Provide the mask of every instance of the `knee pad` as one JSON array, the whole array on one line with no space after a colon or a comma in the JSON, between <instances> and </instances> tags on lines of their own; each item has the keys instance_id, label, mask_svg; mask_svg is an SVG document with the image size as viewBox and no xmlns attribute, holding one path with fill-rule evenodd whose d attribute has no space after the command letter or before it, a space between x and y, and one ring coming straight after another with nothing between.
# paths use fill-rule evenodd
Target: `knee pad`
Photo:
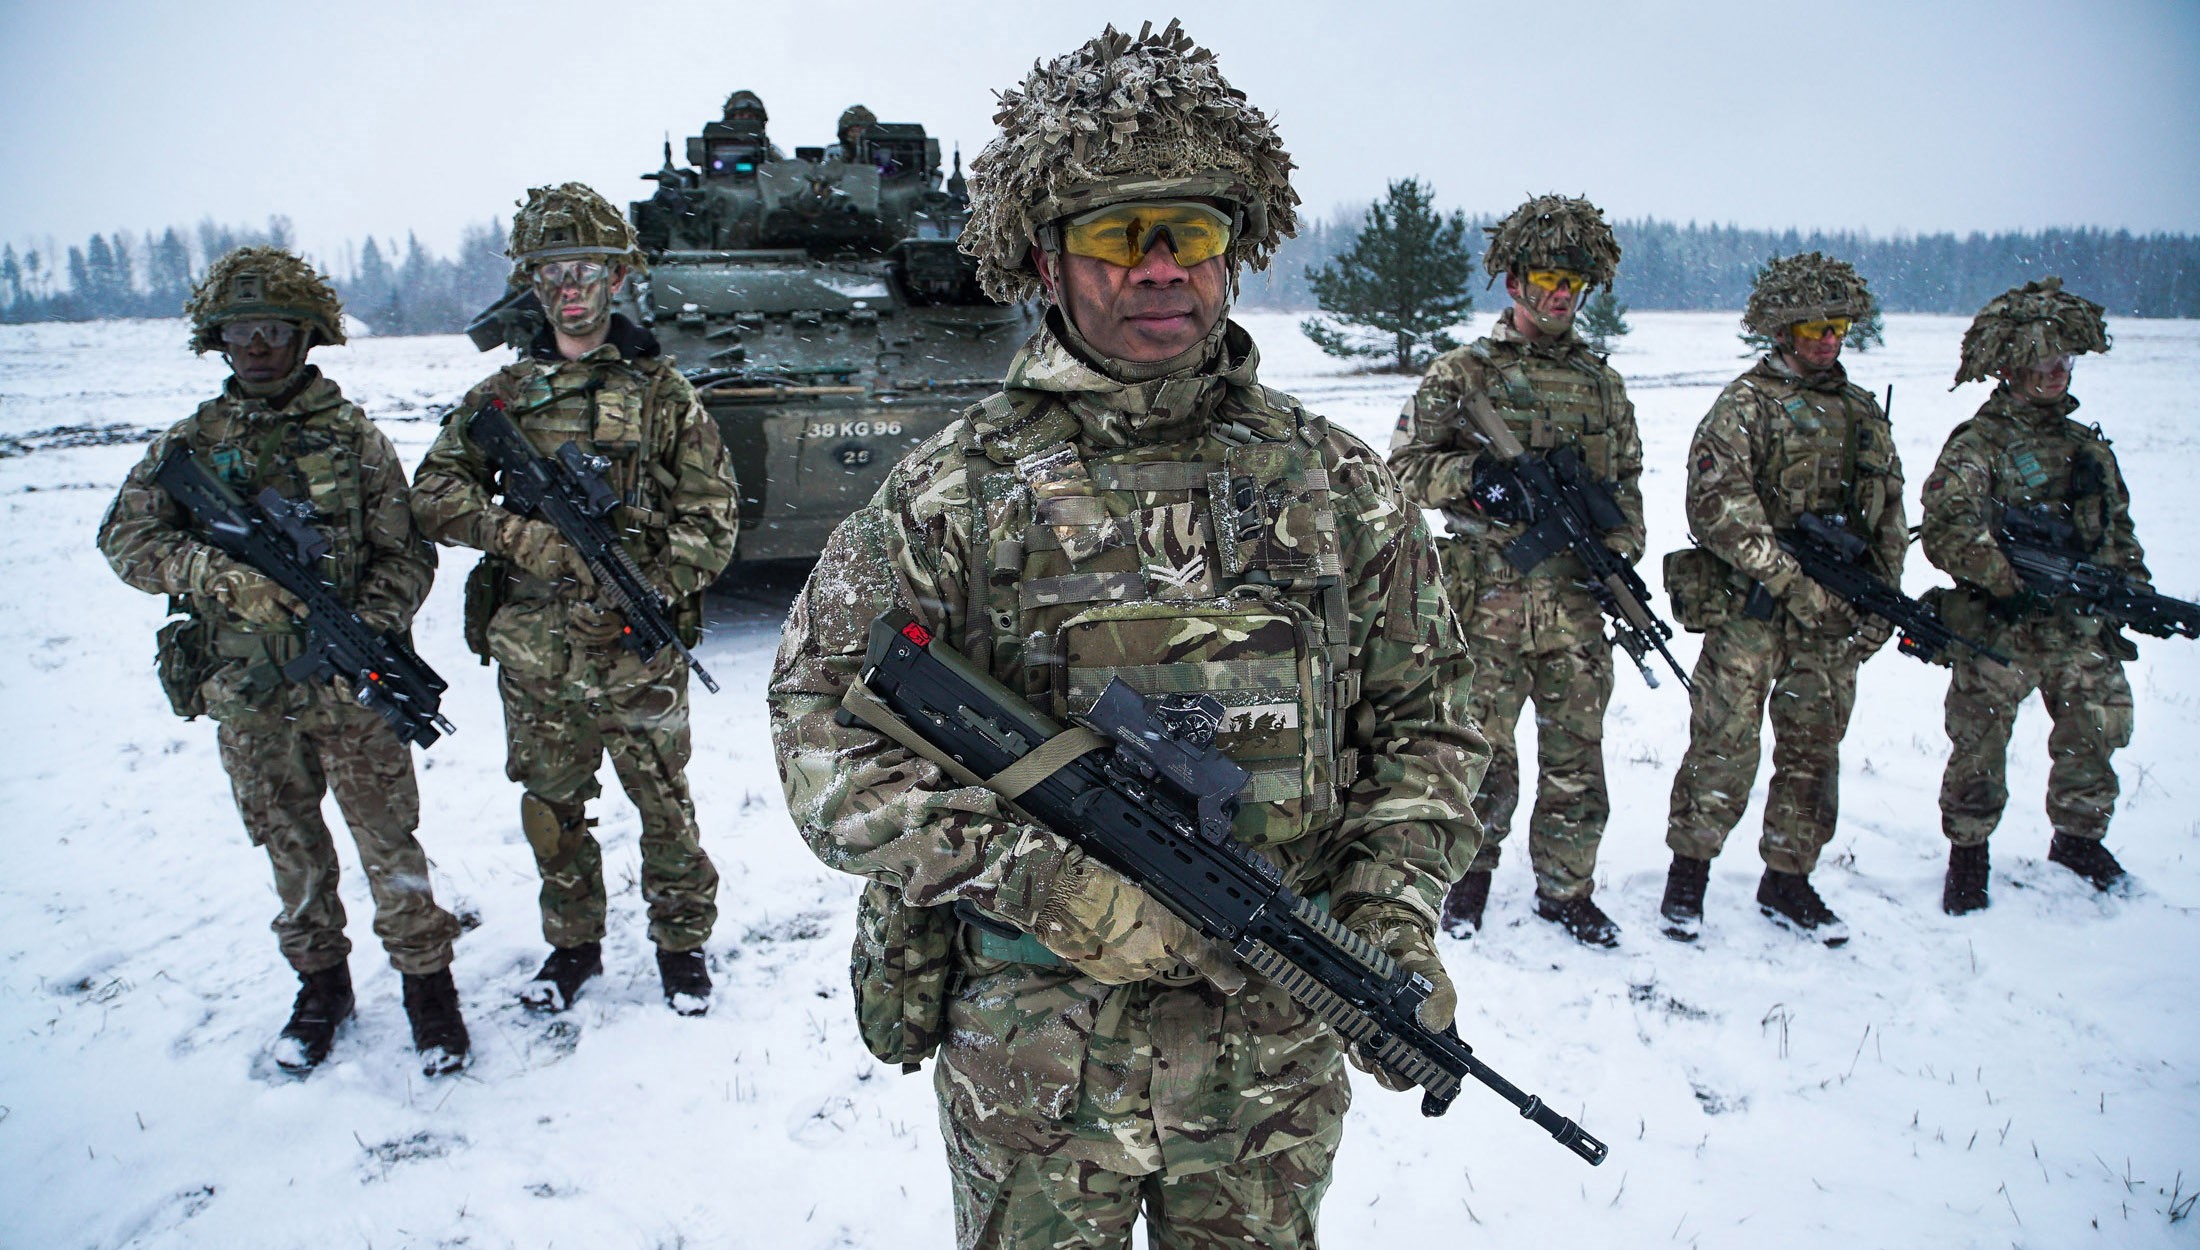
<instances>
[{"instance_id":1,"label":"knee pad","mask_svg":"<svg viewBox=\"0 0 2200 1250\"><path fill-rule=\"evenodd\" d=\"M585 818L585 805L556 805L531 793L524 793L521 800L522 831L540 860L551 861L558 858L571 833L585 829L590 822Z\"/></svg>"}]
</instances>

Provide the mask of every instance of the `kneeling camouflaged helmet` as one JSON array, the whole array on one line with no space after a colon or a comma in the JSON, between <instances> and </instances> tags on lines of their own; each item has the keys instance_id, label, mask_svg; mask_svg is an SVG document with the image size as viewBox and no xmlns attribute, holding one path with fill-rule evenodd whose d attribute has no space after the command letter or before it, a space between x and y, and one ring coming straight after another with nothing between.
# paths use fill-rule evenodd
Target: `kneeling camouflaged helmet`
<instances>
[{"instance_id":1,"label":"kneeling camouflaged helmet","mask_svg":"<svg viewBox=\"0 0 2200 1250\"><path fill-rule=\"evenodd\" d=\"M1139 200L1199 198L1226 201L1239 209L1239 223L1229 251L1233 290L1240 265L1264 269L1283 236L1295 235L1297 195L1290 186L1291 160L1270 120L1221 76L1212 52L1196 46L1173 19L1159 34L1147 23L1135 38L1109 27L1074 52L1034 69L1022 84L1003 93L994 119L1001 131L973 161L969 180L971 217L961 236L961 249L978 260L980 282L988 295L1009 303L1041 292L1028 252L1036 230L1067 216L1110 204Z\"/></svg>"},{"instance_id":2,"label":"kneeling camouflaged helmet","mask_svg":"<svg viewBox=\"0 0 2200 1250\"><path fill-rule=\"evenodd\" d=\"M271 246L245 246L230 251L214 262L188 298L184 310L191 323L191 348L198 353L224 350L219 327L232 320L271 319L296 323L308 331L307 347L344 344L340 300L329 282L311 266L285 249Z\"/></svg>"}]
</instances>

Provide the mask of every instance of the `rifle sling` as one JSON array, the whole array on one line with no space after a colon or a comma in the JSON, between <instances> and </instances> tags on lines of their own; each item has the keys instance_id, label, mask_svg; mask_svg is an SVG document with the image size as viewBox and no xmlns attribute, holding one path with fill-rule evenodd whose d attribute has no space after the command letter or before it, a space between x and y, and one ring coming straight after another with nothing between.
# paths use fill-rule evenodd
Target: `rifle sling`
<instances>
[{"instance_id":1,"label":"rifle sling","mask_svg":"<svg viewBox=\"0 0 2200 1250\"><path fill-rule=\"evenodd\" d=\"M1109 741L1091 730L1073 725L990 778L981 777L907 727L859 676L853 679L840 705L865 724L919 756L938 765L960 784L990 789L1012 803L1029 790L1081 756L1105 747Z\"/></svg>"}]
</instances>

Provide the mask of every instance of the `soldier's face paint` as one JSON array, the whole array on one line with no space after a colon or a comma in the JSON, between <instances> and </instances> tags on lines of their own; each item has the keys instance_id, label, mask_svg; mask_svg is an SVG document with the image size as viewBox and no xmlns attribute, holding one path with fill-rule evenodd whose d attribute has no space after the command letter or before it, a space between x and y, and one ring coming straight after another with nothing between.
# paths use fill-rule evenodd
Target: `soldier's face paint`
<instances>
[{"instance_id":1,"label":"soldier's face paint","mask_svg":"<svg viewBox=\"0 0 2200 1250\"><path fill-rule=\"evenodd\" d=\"M532 279L533 290L555 330L566 336L585 339L602 330L608 323L610 299L623 282L624 268L598 260L575 260L546 263L537 267Z\"/></svg>"},{"instance_id":2,"label":"soldier's face paint","mask_svg":"<svg viewBox=\"0 0 2200 1250\"><path fill-rule=\"evenodd\" d=\"M1529 338L1555 338L1564 335L1572 327L1583 286L1565 282L1555 282L1549 287L1525 278L1521 271L1512 271L1506 277L1506 289L1514 304L1513 319L1515 328ZM1535 271L1543 274L1566 273L1570 271Z\"/></svg>"},{"instance_id":3,"label":"soldier's face paint","mask_svg":"<svg viewBox=\"0 0 2200 1250\"><path fill-rule=\"evenodd\" d=\"M1069 252L1040 254L1039 273L1043 283L1089 345L1107 357L1129 363L1156 363L1184 353L1205 338L1223 314L1228 300L1227 260L1218 254L1187 268L1167 247L1152 247L1132 267Z\"/></svg>"},{"instance_id":4,"label":"soldier's face paint","mask_svg":"<svg viewBox=\"0 0 2200 1250\"><path fill-rule=\"evenodd\" d=\"M289 322L256 320L231 322L222 327L223 354L237 378L248 386L264 386L288 377L296 368L304 349L305 336L297 333L298 327Z\"/></svg>"},{"instance_id":5,"label":"soldier's face paint","mask_svg":"<svg viewBox=\"0 0 2200 1250\"><path fill-rule=\"evenodd\" d=\"M2060 355L2005 375L2012 388L2020 397L2036 402L2049 402L2062 398L2068 391L2072 374L2072 356Z\"/></svg>"}]
</instances>

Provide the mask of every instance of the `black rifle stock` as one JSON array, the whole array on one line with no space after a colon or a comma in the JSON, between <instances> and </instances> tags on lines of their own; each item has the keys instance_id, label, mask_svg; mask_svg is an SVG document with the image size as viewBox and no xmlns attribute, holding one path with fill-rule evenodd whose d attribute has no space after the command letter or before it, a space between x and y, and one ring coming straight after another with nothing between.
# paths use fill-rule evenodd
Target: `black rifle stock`
<instances>
[{"instance_id":1,"label":"black rifle stock","mask_svg":"<svg viewBox=\"0 0 2200 1250\"><path fill-rule=\"evenodd\" d=\"M621 502L604 477L610 462L582 451L576 442L567 441L552 458L541 455L509 416L502 401L492 399L467 419L466 434L498 471L504 506L514 513L549 522L572 544L594 576L600 593L607 597L627 621L619 641L645 663L669 645L686 658L696 677L711 693L719 692L718 684L679 637L667 603L634 562L607 519Z\"/></svg>"},{"instance_id":2,"label":"black rifle stock","mask_svg":"<svg viewBox=\"0 0 2200 1250\"><path fill-rule=\"evenodd\" d=\"M1248 775L1212 744L1224 710L1210 695L1173 695L1149 703L1119 679L1109 684L1091 713L1066 730L938 640L907 612L896 609L873 621L863 673L843 703L844 723L862 722L944 767L960 781L992 787L1025 817L1048 827L1129 878L1204 935L1220 943L1389 1071L1424 1088L1423 1114L1443 1115L1469 1076L1488 1086L1583 1160L1599 1165L1608 1153L1603 1143L1481 1062L1453 1028L1430 1030L1417 1013L1433 986L1337 923L1323 908L1289 889L1274 864L1228 835Z\"/></svg>"},{"instance_id":3,"label":"black rifle stock","mask_svg":"<svg viewBox=\"0 0 2200 1250\"><path fill-rule=\"evenodd\" d=\"M1910 597L1864 566L1865 540L1812 513L1803 513L1794 529L1777 533L1778 545L1795 559L1805 575L1857 609L1887 620L1900 631L1899 651L1925 662L1937 663L1948 648L1959 645L1983 658L2006 666L2009 658L1947 628L1930 605ZM1760 583L1753 587L1745 613L1762 620L1770 616L1773 604Z\"/></svg>"},{"instance_id":4,"label":"black rifle stock","mask_svg":"<svg viewBox=\"0 0 2200 1250\"><path fill-rule=\"evenodd\" d=\"M1467 400L1467 412L1483 444L1520 477L1532 509L1528 530L1505 548L1505 560L1524 573L1561 551L1571 549L1589 571L1585 584L1611 624L1614 642L1628 653L1650 688L1660 684L1646 657L1653 647L1664 659L1685 691L1693 692L1692 681L1665 644L1673 629L1649 608L1650 591L1632 567L1602 542L1601 534L1625 524L1625 515L1603 486L1590 477L1571 445L1539 457L1527 455L1482 394L1476 393Z\"/></svg>"},{"instance_id":5,"label":"black rifle stock","mask_svg":"<svg viewBox=\"0 0 2200 1250\"><path fill-rule=\"evenodd\" d=\"M156 469L155 480L192 518L196 531L226 554L269 578L304 605L305 641L300 655L281 669L288 681L307 682L338 674L352 685L355 701L380 715L402 741L426 748L455 729L438 709L447 683L394 633L376 633L349 608L312 566L331 551L328 539L307 523L317 515L309 502L287 500L269 488L248 505L179 443L172 445Z\"/></svg>"},{"instance_id":6,"label":"black rifle stock","mask_svg":"<svg viewBox=\"0 0 2200 1250\"><path fill-rule=\"evenodd\" d=\"M1994 535L2026 588L2046 597L2073 596L2081 600L2080 611L2110 618L2123 625L2156 637L2200 637L2200 605L2160 594L2113 569L2090 561L2074 525L2031 509L2004 507Z\"/></svg>"}]
</instances>

